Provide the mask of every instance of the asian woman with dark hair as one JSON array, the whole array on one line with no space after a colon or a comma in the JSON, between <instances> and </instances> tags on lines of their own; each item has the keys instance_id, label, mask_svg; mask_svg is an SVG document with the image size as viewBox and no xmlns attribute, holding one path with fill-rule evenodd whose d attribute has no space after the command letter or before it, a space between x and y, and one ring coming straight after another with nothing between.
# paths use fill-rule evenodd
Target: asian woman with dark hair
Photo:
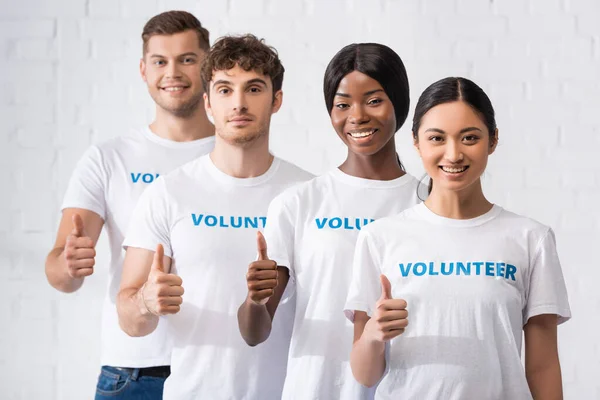
<instances>
[{"instance_id":1,"label":"asian woman with dark hair","mask_svg":"<svg viewBox=\"0 0 600 400\"><path fill-rule=\"evenodd\" d=\"M489 202L483 192L480 178L499 141L492 102L479 86L466 78L445 78L431 85L422 94L417 104L413 122L414 144L433 183L427 200L395 216L384 218L362 230L357 240L352 282L345 308L346 315L353 321L355 338L351 358L352 371L357 380L368 387L379 382L375 399L417 398L423 399L501 399L562 398L561 375L557 349L557 325L569 319L571 315L553 231L548 227ZM525 336L525 372L520 361L522 332Z\"/></svg>"}]
</instances>

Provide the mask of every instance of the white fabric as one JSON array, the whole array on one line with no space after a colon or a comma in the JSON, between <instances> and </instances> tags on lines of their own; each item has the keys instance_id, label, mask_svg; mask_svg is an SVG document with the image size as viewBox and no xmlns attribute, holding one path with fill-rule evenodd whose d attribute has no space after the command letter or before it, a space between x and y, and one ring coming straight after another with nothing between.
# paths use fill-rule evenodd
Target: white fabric
<instances>
[{"instance_id":1,"label":"white fabric","mask_svg":"<svg viewBox=\"0 0 600 400\"><path fill-rule=\"evenodd\" d=\"M373 220L385 216L394 215L418 202L417 191L418 181L408 174L391 181L368 180L350 176L337 169L311 181L291 188L275 199L270 205L265 232L269 258L276 260L279 265L289 267L291 278L287 286L296 291L296 310L283 398L290 399L355 400L371 398L374 391L357 384L350 371L349 358L353 337L353 324L345 319L342 313L352 275L351 269L355 243L360 229Z\"/></svg>"},{"instance_id":2,"label":"white fabric","mask_svg":"<svg viewBox=\"0 0 600 400\"><path fill-rule=\"evenodd\" d=\"M381 294L380 274L385 274L392 283L392 297L406 299L409 325L402 335L390 341L386 358L387 372L377 388L376 399L531 399L520 357L523 326L529 318L541 314L557 314L561 323L571 316L561 268L556 251L554 234L548 227L495 206L482 216L467 220L448 219L434 214L422 203L396 216L379 220L362 231L357 242L352 284L345 308L349 318L353 318L353 310L365 311L369 316Z\"/></svg>"},{"instance_id":3,"label":"white fabric","mask_svg":"<svg viewBox=\"0 0 600 400\"><path fill-rule=\"evenodd\" d=\"M104 228L108 235L111 254L108 283L103 304L101 361L102 365L137 368L164 365L168 365L170 361L170 347L166 338L164 327L160 324L153 334L143 338L133 338L124 333L119 326L115 302L120 283L124 253L122 244L132 211L140 195L158 175L164 174L183 164L211 151L214 146L214 137L188 142L176 142L161 138L150 131L147 126L139 130L134 130L126 135L89 148L77 165L72 175L61 208L81 208L96 212L104 221ZM93 275L86 279L94 279Z\"/></svg>"},{"instance_id":4,"label":"white fabric","mask_svg":"<svg viewBox=\"0 0 600 400\"><path fill-rule=\"evenodd\" d=\"M257 257L256 231L264 227L268 205L275 196L294 184L310 179L312 175L276 157L267 173L255 178L241 179L228 176L215 167L208 155L186 165L161 178L142 196L134 213L124 245L154 250L159 242L164 245L166 255L172 258L173 272L182 278L185 291L180 313L165 317L174 346L171 363L171 374L165 384L164 399L253 399L267 400L280 398L283 382L293 315L293 302L289 302L276 312L269 341L255 347L247 346L238 329L237 310L247 296L246 275L249 262Z\"/></svg>"}]
</instances>

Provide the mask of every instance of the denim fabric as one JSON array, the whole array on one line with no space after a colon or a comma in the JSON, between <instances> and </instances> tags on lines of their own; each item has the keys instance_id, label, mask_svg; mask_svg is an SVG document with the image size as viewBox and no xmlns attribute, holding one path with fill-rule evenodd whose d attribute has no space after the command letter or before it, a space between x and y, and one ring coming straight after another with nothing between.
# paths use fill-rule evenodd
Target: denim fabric
<instances>
[{"instance_id":1,"label":"denim fabric","mask_svg":"<svg viewBox=\"0 0 600 400\"><path fill-rule=\"evenodd\" d=\"M143 376L139 376L139 369L134 369L130 372L121 370L117 368L108 366L103 366L100 373L97 386L95 400L162 400L165 378L159 377Z\"/></svg>"}]
</instances>

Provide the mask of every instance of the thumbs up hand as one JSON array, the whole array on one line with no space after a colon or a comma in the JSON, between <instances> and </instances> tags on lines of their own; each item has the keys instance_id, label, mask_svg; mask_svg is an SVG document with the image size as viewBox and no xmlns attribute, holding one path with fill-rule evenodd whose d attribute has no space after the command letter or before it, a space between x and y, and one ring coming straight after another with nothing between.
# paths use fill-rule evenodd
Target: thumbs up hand
<instances>
[{"instance_id":1,"label":"thumbs up hand","mask_svg":"<svg viewBox=\"0 0 600 400\"><path fill-rule=\"evenodd\" d=\"M267 253L267 246L265 238L260 231L257 234L257 238L258 260L250 263L246 276L248 291L248 297L254 304L263 305L267 303L270 297L274 294L278 281L277 263L273 260L269 260Z\"/></svg>"},{"instance_id":2,"label":"thumbs up hand","mask_svg":"<svg viewBox=\"0 0 600 400\"><path fill-rule=\"evenodd\" d=\"M181 277L164 271L164 251L163 246L159 243L156 250L147 281L140 290L141 298L146 312L159 316L169 314L174 314L180 311L180 306L183 300L182 297L184 291Z\"/></svg>"},{"instance_id":3,"label":"thumbs up hand","mask_svg":"<svg viewBox=\"0 0 600 400\"><path fill-rule=\"evenodd\" d=\"M81 278L93 274L93 268L95 264L95 252L93 240L85 235L84 230L84 225L80 214L74 214L72 218L73 224L73 229L66 239L64 251L64 255L66 263L68 275L72 278Z\"/></svg>"},{"instance_id":4,"label":"thumbs up hand","mask_svg":"<svg viewBox=\"0 0 600 400\"><path fill-rule=\"evenodd\" d=\"M366 324L363 334L368 340L379 342L386 342L402 334L408 324L408 313L406 309L407 305L406 301L401 299L393 299L392 294L391 283L385 275L380 275L381 285L381 295L376 304L376 308L372 316Z\"/></svg>"}]
</instances>

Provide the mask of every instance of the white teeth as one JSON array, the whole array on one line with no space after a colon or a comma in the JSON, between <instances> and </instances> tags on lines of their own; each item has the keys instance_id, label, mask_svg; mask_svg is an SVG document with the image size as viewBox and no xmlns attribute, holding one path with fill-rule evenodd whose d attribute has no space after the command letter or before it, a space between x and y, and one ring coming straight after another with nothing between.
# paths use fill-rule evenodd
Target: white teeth
<instances>
[{"instance_id":1,"label":"white teeth","mask_svg":"<svg viewBox=\"0 0 600 400\"><path fill-rule=\"evenodd\" d=\"M163 89L166 91L171 92L179 91L183 90L183 87L168 87Z\"/></svg>"},{"instance_id":2,"label":"white teeth","mask_svg":"<svg viewBox=\"0 0 600 400\"><path fill-rule=\"evenodd\" d=\"M371 131L357 132L350 132L349 134L354 138L361 138L369 136L375 133L375 130L369 130Z\"/></svg>"},{"instance_id":3,"label":"white teeth","mask_svg":"<svg viewBox=\"0 0 600 400\"><path fill-rule=\"evenodd\" d=\"M467 167L465 166L459 168L445 167L443 166L441 167L443 171L451 173L459 173L465 171Z\"/></svg>"}]
</instances>

